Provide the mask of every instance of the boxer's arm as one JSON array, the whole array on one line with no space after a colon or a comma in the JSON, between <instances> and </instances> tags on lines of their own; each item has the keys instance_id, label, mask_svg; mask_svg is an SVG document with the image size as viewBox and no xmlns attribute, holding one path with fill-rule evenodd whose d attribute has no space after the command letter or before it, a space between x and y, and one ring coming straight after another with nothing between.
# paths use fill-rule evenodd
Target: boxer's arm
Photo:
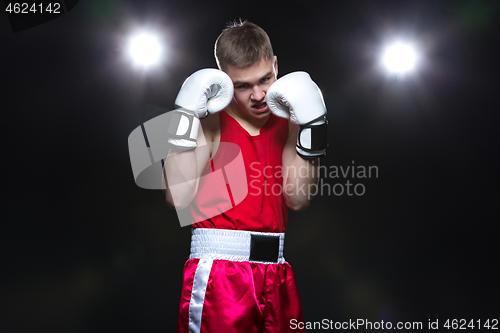
<instances>
[{"instance_id":1,"label":"boxer's arm","mask_svg":"<svg viewBox=\"0 0 500 333\"><path fill-rule=\"evenodd\" d=\"M319 158L305 159L298 155L296 149L298 126L289 123L289 134L284 149L282 157L283 169L283 193L287 206L294 211L300 211L307 208L312 198L311 189L315 192L314 185L318 183L319 163Z\"/></svg>"},{"instance_id":2,"label":"boxer's arm","mask_svg":"<svg viewBox=\"0 0 500 333\"><path fill-rule=\"evenodd\" d=\"M198 133L196 149L170 154L164 166L164 176L166 188L165 192L167 204L171 207L177 209L182 209L188 206L194 198L198 190L199 179L211 156L211 143L213 140L213 119L219 117L208 117L202 120Z\"/></svg>"},{"instance_id":3,"label":"boxer's arm","mask_svg":"<svg viewBox=\"0 0 500 333\"><path fill-rule=\"evenodd\" d=\"M290 120L291 128L283 153L282 160L284 173L283 186L283 194L287 205L291 210L299 211L307 208L312 198L311 192L317 193L317 189L319 165L319 157L326 153L327 141L327 132L326 109L320 89L306 72L295 72L286 75L274 82L268 90L266 96L267 103L272 112L276 115Z\"/></svg>"},{"instance_id":4,"label":"boxer's arm","mask_svg":"<svg viewBox=\"0 0 500 333\"><path fill-rule=\"evenodd\" d=\"M224 109L230 102L233 96L233 84L230 77L222 71L214 69L203 69L194 73L185 80L176 98L172 124L167 130L169 143L173 148L167 159L164 166L165 189L167 204L177 209L181 209L187 207L195 197L198 189L199 179L210 158L211 152L211 146L214 136L214 129L220 121L213 115Z\"/></svg>"}]
</instances>

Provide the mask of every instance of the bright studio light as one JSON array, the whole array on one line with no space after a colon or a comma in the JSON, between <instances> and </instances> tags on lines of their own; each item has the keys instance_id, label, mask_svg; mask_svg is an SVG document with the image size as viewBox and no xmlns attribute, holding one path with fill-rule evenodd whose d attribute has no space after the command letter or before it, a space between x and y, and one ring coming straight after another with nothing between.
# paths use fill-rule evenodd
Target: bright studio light
<instances>
[{"instance_id":1,"label":"bright studio light","mask_svg":"<svg viewBox=\"0 0 500 333\"><path fill-rule=\"evenodd\" d=\"M161 52L161 47L159 42L155 36L148 34L140 34L140 35L133 37L130 42L129 49L130 54L136 63L140 64L144 66L148 66L157 63L159 60Z\"/></svg>"},{"instance_id":2,"label":"bright studio light","mask_svg":"<svg viewBox=\"0 0 500 333\"><path fill-rule=\"evenodd\" d=\"M403 74L408 72L414 69L416 61L416 54L414 50L410 45L401 43L397 43L386 48L383 55L382 61L384 65L390 72L398 74Z\"/></svg>"}]
</instances>

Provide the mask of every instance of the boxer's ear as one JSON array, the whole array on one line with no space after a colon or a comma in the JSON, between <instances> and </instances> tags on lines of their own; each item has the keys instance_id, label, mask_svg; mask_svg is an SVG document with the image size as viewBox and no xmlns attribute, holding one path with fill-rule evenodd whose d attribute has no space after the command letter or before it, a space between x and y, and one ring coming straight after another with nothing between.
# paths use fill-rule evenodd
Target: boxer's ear
<instances>
[{"instance_id":1,"label":"boxer's ear","mask_svg":"<svg viewBox=\"0 0 500 333\"><path fill-rule=\"evenodd\" d=\"M273 60L273 71L275 75L275 76L277 80L278 72L278 64L277 57L278 56L274 55Z\"/></svg>"}]
</instances>

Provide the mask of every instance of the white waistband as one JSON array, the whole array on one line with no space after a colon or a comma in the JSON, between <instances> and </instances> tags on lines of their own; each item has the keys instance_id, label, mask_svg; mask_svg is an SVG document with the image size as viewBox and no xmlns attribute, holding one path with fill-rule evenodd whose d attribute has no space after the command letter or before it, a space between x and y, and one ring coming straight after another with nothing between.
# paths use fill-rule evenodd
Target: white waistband
<instances>
[{"instance_id":1,"label":"white waistband","mask_svg":"<svg viewBox=\"0 0 500 333\"><path fill-rule=\"evenodd\" d=\"M279 250L277 262L270 262L254 261L260 263L269 264L284 263L283 251L284 247L284 233L271 233L247 231L204 228L193 228L192 231L190 259L198 258L203 259L217 259L235 261L250 261L250 253L251 235L279 236Z\"/></svg>"}]
</instances>

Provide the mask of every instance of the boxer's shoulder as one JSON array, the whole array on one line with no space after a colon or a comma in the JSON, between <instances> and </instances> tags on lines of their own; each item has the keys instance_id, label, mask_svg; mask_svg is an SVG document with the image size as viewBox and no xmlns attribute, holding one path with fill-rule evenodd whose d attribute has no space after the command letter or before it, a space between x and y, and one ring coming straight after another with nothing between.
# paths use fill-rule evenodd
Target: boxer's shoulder
<instances>
[{"instance_id":1,"label":"boxer's shoulder","mask_svg":"<svg viewBox=\"0 0 500 333\"><path fill-rule=\"evenodd\" d=\"M218 113L214 113L205 118L200 121L206 140L211 143L214 142L218 142L220 139L220 114Z\"/></svg>"}]
</instances>

